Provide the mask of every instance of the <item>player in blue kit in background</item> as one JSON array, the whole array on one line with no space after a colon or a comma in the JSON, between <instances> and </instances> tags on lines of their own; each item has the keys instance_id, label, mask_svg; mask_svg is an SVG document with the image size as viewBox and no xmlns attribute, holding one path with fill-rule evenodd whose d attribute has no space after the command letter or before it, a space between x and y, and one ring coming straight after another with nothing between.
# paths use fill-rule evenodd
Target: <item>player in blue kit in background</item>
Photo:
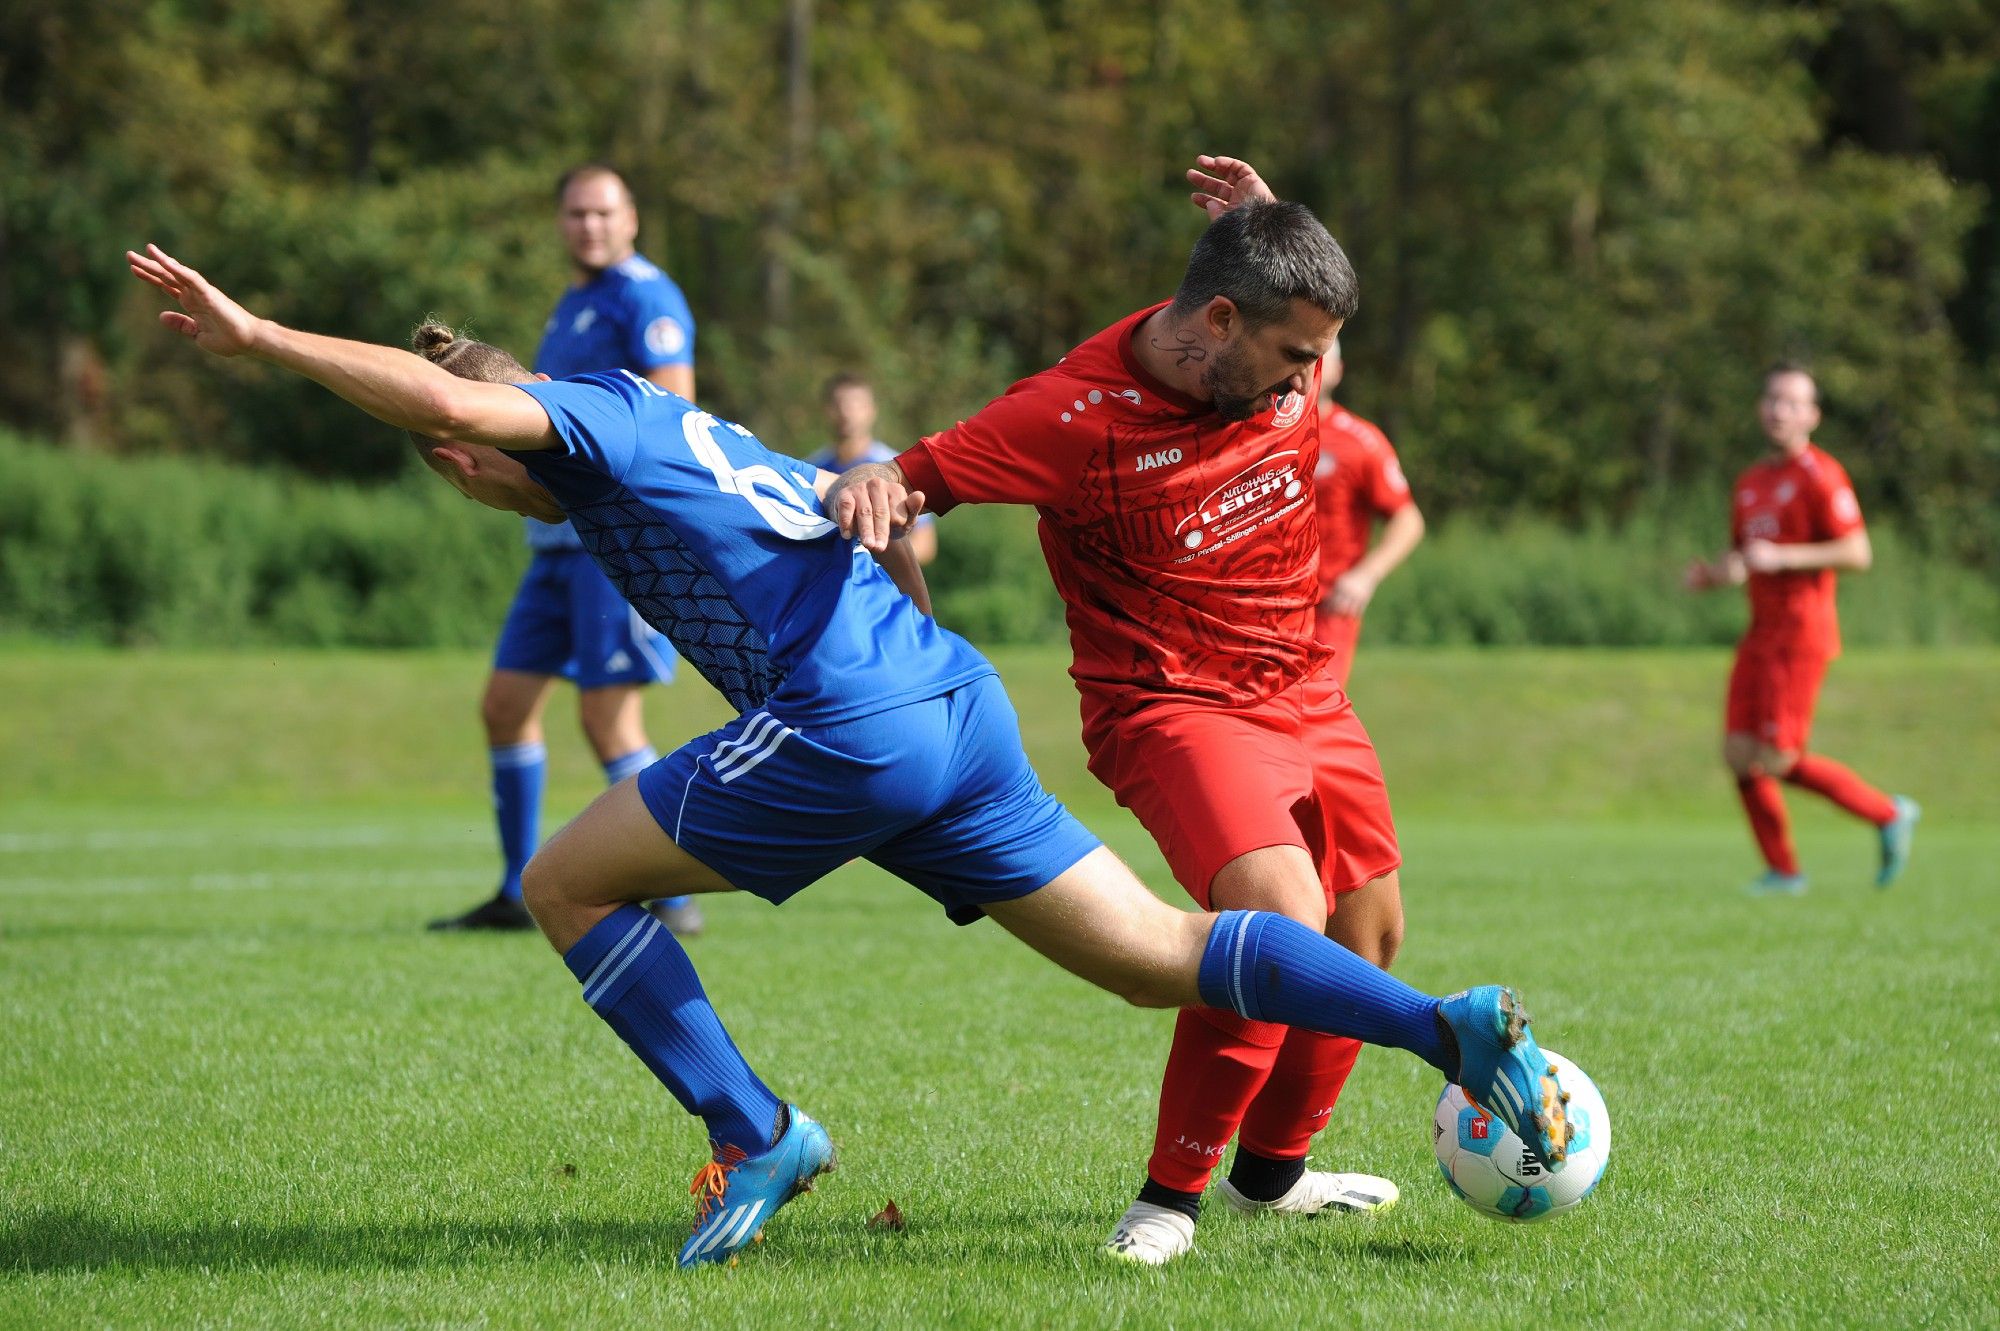
<instances>
[{"instance_id":1,"label":"player in blue kit in background","mask_svg":"<svg viewBox=\"0 0 2000 1331\"><path fill-rule=\"evenodd\" d=\"M833 442L806 456L807 463L837 475L863 463L893 462L898 452L874 435L878 413L872 385L863 375L845 371L830 378L822 390L822 399ZM929 514L922 514L907 538L919 565L927 566L936 556L937 546L935 519Z\"/></svg>"},{"instance_id":2,"label":"player in blue kit in background","mask_svg":"<svg viewBox=\"0 0 2000 1331\"><path fill-rule=\"evenodd\" d=\"M787 457L627 371L537 382L505 352L432 325L417 332L422 355L295 331L252 316L192 270L152 246L129 265L181 304L161 322L218 356L249 355L311 378L413 438L429 466L470 497L495 508L573 521L585 546L630 600L740 712L735 720L610 788L534 857L524 882L533 917L581 984L583 998L709 1132L713 1157L695 1176L700 1207L680 1264L725 1261L760 1235L765 1221L835 1163L826 1129L773 1093L734 1046L673 934L636 905L665 887L690 892L742 890L777 904L853 857L863 857L920 888L960 924L985 916L1070 971L1142 1007L1209 1007L1407 1050L1439 1069L1514 1130L1549 1169L1560 1169L1570 1140L1562 1089L1511 991L1486 985L1441 1000L1411 988L1310 927L1271 911L1183 912L1159 900L1041 787L1024 754L1013 712L990 663L924 613L921 571L889 529L907 527L923 499L876 477L846 490L832 518L820 504L835 477Z\"/></svg>"},{"instance_id":3,"label":"player in blue kit in background","mask_svg":"<svg viewBox=\"0 0 2000 1331\"><path fill-rule=\"evenodd\" d=\"M675 656L667 642L635 613L587 555L570 525L524 518L527 541L534 553L504 624L481 703L504 870L496 895L465 913L431 922L433 930L527 930L535 926L521 899L521 871L539 844L539 814L547 772L541 714L557 677L573 680L579 691L579 717L587 739L611 783L646 767L657 757L644 728L642 687L672 679ZM694 398L694 325L685 296L665 273L634 250L639 219L624 178L607 165L590 164L568 171L558 183L559 226L576 276L547 321L534 369L556 379L597 370L627 369L686 399ZM691 936L702 929L701 911L688 897L655 902L651 908L677 934Z\"/></svg>"}]
</instances>

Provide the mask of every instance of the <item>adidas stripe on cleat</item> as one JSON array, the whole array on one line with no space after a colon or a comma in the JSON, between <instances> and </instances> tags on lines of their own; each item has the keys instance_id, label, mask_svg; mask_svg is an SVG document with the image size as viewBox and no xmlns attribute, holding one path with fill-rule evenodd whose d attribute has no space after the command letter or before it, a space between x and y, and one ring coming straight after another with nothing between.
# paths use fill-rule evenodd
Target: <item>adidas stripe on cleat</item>
<instances>
[{"instance_id":1,"label":"adidas stripe on cleat","mask_svg":"<svg viewBox=\"0 0 2000 1331\"><path fill-rule=\"evenodd\" d=\"M758 1237L769 1217L799 1194L812 1190L813 1179L836 1168L836 1153L823 1127L795 1107L789 1107L790 1125L771 1150L750 1158L731 1148L697 1172L690 1190L700 1201L693 1233L680 1251L678 1261L682 1267L725 1262Z\"/></svg>"},{"instance_id":2,"label":"adidas stripe on cleat","mask_svg":"<svg viewBox=\"0 0 2000 1331\"><path fill-rule=\"evenodd\" d=\"M1566 1117L1568 1099L1555 1070L1534 1041L1525 1009L1512 989L1488 984L1443 999L1438 1012L1456 1037L1461 1058L1457 1083L1474 1103L1503 1121L1551 1173L1561 1169L1572 1133Z\"/></svg>"}]
</instances>

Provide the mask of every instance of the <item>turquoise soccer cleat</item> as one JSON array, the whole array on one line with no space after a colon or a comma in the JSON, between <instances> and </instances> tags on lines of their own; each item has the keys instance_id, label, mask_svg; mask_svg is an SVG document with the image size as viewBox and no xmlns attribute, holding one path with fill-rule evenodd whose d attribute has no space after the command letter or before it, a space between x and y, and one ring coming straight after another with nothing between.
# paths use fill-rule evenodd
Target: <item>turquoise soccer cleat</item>
<instances>
[{"instance_id":1,"label":"turquoise soccer cleat","mask_svg":"<svg viewBox=\"0 0 2000 1331\"><path fill-rule=\"evenodd\" d=\"M1512 989L1491 984L1464 991L1443 1000L1438 1012L1456 1038L1461 1059L1457 1083L1479 1107L1499 1118L1552 1174L1562 1168L1571 1136L1566 1112L1567 1099L1555 1070L1530 1033L1528 1015Z\"/></svg>"},{"instance_id":2,"label":"turquoise soccer cleat","mask_svg":"<svg viewBox=\"0 0 2000 1331\"><path fill-rule=\"evenodd\" d=\"M1801 873L1787 874L1774 869L1753 880L1746 886L1746 891L1752 896L1802 896L1808 891L1808 879Z\"/></svg>"},{"instance_id":3,"label":"turquoise soccer cleat","mask_svg":"<svg viewBox=\"0 0 2000 1331\"><path fill-rule=\"evenodd\" d=\"M1881 860L1876 880L1877 887L1887 888L1898 879L1906 867L1909 859L1915 826L1921 816L1921 808L1915 801L1899 794L1893 798L1896 811L1895 818L1879 828Z\"/></svg>"},{"instance_id":4,"label":"turquoise soccer cleat","mask_svg":"<svg viewBox=\"0 0 2000 1331\"><path fill-rule=\"evenodd\" d=\"M701 1200L694 1231L679 1253L678 1264L684 1268L701 1264L726 1262L757 1238L769 1217L800 1193L810 1191L815 1178L836 1168L835 1150L824 1128L795 1107L787 1106L791 1122L772 1149L754 1157L741 1157L732 1149L699 1170L690 1191Z\"/></svg>"}]
</instances>

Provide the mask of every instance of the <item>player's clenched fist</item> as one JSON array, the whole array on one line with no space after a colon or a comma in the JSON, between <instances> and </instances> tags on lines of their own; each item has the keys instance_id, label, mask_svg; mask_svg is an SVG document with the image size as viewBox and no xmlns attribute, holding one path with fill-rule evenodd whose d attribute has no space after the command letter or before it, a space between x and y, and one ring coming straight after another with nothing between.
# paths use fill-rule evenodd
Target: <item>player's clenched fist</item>
<instances>
[{"instance_id":1,"label":"player's clenched fist","mask_svg":"<svg viewBox=\"0 0 2000 1331\"><path fill-rule=\"evenodd\" d=\"M880 553L890 541L908 532L924 509L924 494L907 489L899 470L892 464L866 464L851 469L833 482L823 497L823 507L842 535L857 539L867 550Z\"/></svg>"}]
</instances>

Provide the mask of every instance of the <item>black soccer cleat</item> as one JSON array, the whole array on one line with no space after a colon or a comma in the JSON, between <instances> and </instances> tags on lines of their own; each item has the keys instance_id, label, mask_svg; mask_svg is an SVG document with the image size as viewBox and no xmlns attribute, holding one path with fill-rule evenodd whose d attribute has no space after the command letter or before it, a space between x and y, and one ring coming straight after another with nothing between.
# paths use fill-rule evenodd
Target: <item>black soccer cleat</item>
<instances>
[{"instance_id":1,"label":"black soccer cleat","mask_svg":"<svg viewBox=\"0 0 2000 1331\"><path fill-rule=\"evenodd\" d=\"M533 918L520 900L497 895L461 914L435 919L428 923L426 930L436 932L466 932L470 931L511 932L531 931L537 927Z\"/></svg>"}]
</instances>

